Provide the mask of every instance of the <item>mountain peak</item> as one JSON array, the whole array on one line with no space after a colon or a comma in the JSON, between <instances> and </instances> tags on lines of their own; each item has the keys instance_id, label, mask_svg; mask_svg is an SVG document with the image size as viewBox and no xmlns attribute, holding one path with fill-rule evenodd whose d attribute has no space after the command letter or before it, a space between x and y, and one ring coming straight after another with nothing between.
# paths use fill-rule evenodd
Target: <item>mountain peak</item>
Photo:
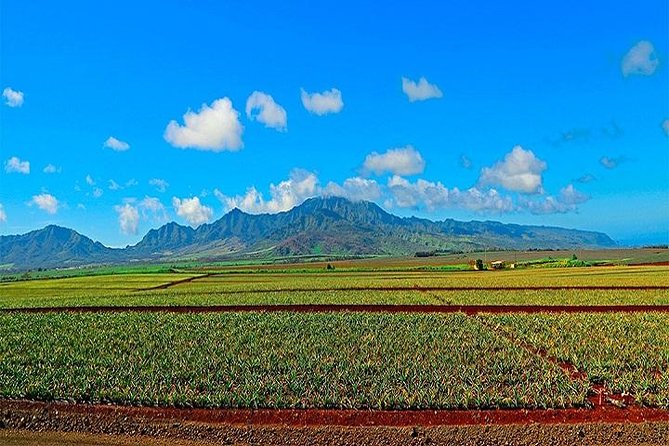
<instances>
[{"instance_id":1,"label":"mountain peak","mask_svg":"<svg viewBox=\"0 0 669 446\"><path fill-rule=\"evenodd\" d=\"M41 267L57 267L106 262L123 262L129 259L149 261L183 258L215 258L235 256L241 257L266 253L267 257L311 254L348 255L409 255L419 251L468 251L485 248L510 249L558 249L611 247L616 245L606 234L593 232L538 226L529 226L477 221L463 222L452 220L438 221L416 218L401 218L387 212L374 203L366 201L352 201L342 197L329 196L310 198L289 210L273 214L249 214L235 208L213 223L202 225L196 229L173 222L149 231L139 243L124 250L113 250L91 240L70 229L54 225L22 235L0 237L0 264L8 264L17 269Z\"/></svg>"}]
</instances>

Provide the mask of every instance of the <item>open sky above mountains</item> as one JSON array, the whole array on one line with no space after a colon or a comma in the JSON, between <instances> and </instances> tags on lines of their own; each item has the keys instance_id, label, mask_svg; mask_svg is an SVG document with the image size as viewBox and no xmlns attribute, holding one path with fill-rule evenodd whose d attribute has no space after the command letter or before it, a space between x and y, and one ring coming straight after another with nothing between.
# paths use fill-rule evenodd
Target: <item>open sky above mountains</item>
<instances>
[{"instance_id":1,"label":"open sky above mountains","mask_svg":"<svg viewBox=\"0 0 669 446\"><path fill-rule=\"evenodd\" d=\"M284 211L313 196L334 195L373 201L393 213L439 219L489 219L526 224L545 224L603 231L624 243L667 243L669 227L669 7L665 1L613 2L417 2L380 7L378 2L159 2L31 2L3 0L0 31L2 71L0 206L0 234L22 233L51 224L71 227L112 247L136 243L147 230L173 220L194 226L215 220L234 207L252 213Z\"/></svg>"}]
</instances>

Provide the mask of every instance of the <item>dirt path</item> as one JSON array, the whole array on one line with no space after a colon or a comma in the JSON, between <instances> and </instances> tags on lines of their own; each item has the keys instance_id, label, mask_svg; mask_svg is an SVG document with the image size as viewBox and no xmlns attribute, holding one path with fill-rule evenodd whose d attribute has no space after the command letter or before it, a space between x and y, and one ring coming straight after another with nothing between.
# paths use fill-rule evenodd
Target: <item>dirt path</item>
<instances>
[{"instance_id":1,"label":"dirt path","mask_svg":"<svg viewBox=\"0 0 669 446\"><path fill-rule=\"evenodd\" d=\"M213 274L207 274L199 275L166 283L159 285L151 287L143 288L139 288L133 291L143 291L160 290L169 288L177 285L191 282L195 280L204 278L209 277Z\"/></svg>"},{"instance_id":2,"label":"dirt path","mask_svg":"<svg viewBox=\"0 0 669 446\"><path fill-rule=\"evenodd\" d=\"M536 423L549 424L616 423L669 422L669 410L664 409L635 407L621 408L611 405L604 405L591 408L553 409L442 410L350 410L328 409L206 409L162 407L145 407L67 403L55 403L21 400L0 400L0 414L8 412L53 413L98 417L117 416L159 421L176 420L214 424L308 426L390 426L394 427L452 425L495 425Z\"/></svg>"},{"instance_id":3,"label":"dirt path","mask_svg":"<svg viewBox=\"0 0 669 446\"><path fill-rule=\"evenodd\" d=\"M127 436L141 438L174 439L168 445L192 444L176 440L209 441L220 444L253 445L416 445L454 444L461 445L535 445L539 444L566 445L666 445L669 437L669 411L613 408L554 410L450 411L396 411L278 410L214 410L150 408L0 401L0 439L9 438L17 445L47 444L24 431L49 432L57 431L123 435L122 441L114 443L107 437L95 444L127 445ZM40 434L50 438L55 434Z\"/></svg>"},{"instance_id":4,"label":"dirt path","mask_svg":"<svg viewBox=\"0 0 669 446\"><path fill-rule=\"evenodd\" d=\"M475 319L483 326L495 334L503 337L510 342L534 355L540 359L551 363L557 366L573 381L579 381L588 379L587 373L581 371L571 362L563 360L551 355L545 350L517 337L515 334L504 328L482 318ZM589 382L588 403L597 410L603 407L613 408L612 407L622 408L641 409L631 395L619 394L611 392L607 386L600 384Z\"/></svg>"},{"instance_id":5,"label":"dirt path","mask_svg":"<svg viewBox=\"0 0 669 446\"><path fill-rule=\"evenodd\" d=\"M50 313L59 312L82 313L112 312L116 313L127 312L204 313L233 312L294 312L305 313L328 312L359 312L382 313L464 313L470 315L485 313L501 314L506 313L521 313L525 314L542 313L614 313L669 312L669 305L451 305L429 304L274 304L265 305L246 305L176 306L73 306L51 307L7 308L0 309L0 313Z\"/></svg>"}]
</instances>

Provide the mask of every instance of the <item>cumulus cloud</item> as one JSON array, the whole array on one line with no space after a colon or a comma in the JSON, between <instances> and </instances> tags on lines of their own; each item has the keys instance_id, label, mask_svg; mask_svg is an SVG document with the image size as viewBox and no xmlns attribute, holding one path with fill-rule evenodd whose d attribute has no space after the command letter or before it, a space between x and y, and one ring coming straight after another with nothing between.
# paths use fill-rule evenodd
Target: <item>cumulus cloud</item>
<instances>
[{"instance_id":1,"label":"cumulus cloud","mask_svg":"<svg viewBox=\"0 0 669 446\"><path fill-rule=\"evenodd\" d=\"M164 134L164 139L175 147L184 149L191 148L199 150L219 152L225 150L236 151L243 146L241 138L243 127L239 120L239 112L233 108L232 102L228 97L215 100L211 105L203 104L197 113L190 110L183 115L184 122L183 126L173 120L169 122Z\"/></svg>"},{"instance_id":2,"label":"cumulus cloud","mask_svg":"<svg viewBox=\"0 0 669 446\"><path fill-rule=\"evenodd\" d=\"M108 188L113 191L120 190L123 188L122 186L118 184L115 180L111 179L110 181L109 179L109 184Z\"/></svg>"},{"instance_id":3,"label":"cumulus cloud","mask_svg":"<svg viewBox=\"0 0 669 446\"><path fill-rule=\"evenodd\" d=\"M155 197L146 196L138 203L138 207L142 212L143 218L147 219L151 219L157 222L164 222L168 220L167 211L165 207L159 199Z\"/></svg>"},{"instance_id":4,"label":"cumulus cloud","mask_svg":"<svg viewBox=\"0 0 669 446\"><path fill-rule=\"evenodd\" d=\"M90 186L94 186L96 184L94 179L93 178L90 174L87 174L87 175L85 178L86 183Z\"/></svg>"},{"instance_id":5,"label":"cumulus cloud","mask_svg":"<svg viewBox=\"0 0 669 446\"><path fill-rule=\"evenodd\" d=\"M432 182L419 178L414 184L399 176L393 176L388 180L388 185L392 198L392 203L398 207L407 208L426 208L431 211L441 208L460 208L474 211L509 212L514 210L513 200L509 197L501 195L497 190L493 189L484 190L474 187L464 190L456 188L449 189L440 182Z\"/></svg>"},{"instance_id":6,"label":"cumulus cloud","mask_svg":"<svg viewBox=\"0 0 669 446\"><path fill-rule=\"evenodd\" d=\"M506 154L503 160L498 162L491 167L486 167L481 170L479 181L480 185L498 185L503 187L508 190L518 192L531 194L543 192L542 183L542 172L547 168L547 164L535 156L531 150L526 150L519 146L515 146L512 151Z\"/></svg>"},{"instance_id":7,"label":"cumulus cloud","mask_svg":"<svg viewBox=\"0 0 669 446\"><path fill-rule=\"evenodd\" d=\"M577 206L588 201L589 197L574 188L573 184L570 184L560 190L560 194L556 197L552 196L544 197L538 200L530 200L526 198L521 198L520 205L523 208L534 214L544 214L565 213L577 210Z\"/></svg>"},{"instance_id":8,"label":"cumulus cloud","mask_svg":"<svg viewBox=\"0 0 669 446\"><path fill-rule=\"evenodd\" d=\"M119 226L122 233L132 235L137 234L140 217L138 209L130 203L126 203L123 205L118 205L114 208L118 215Z\"/></svg>"},{"instance_id":9,"label":"cumulus cloud","mask_svg":"<svg viewBox=\"0 0 669 446\"><path fill-rule=\"evenodd\" d=\"M29 161L24 161L15 156L13 156L5 162L5 171L8 173L13 173L30 174L30 165Z\"/></svg>"},{"instance_id":10,"label":"cumulus cloud","mask_svg":"<svg viewBox=\"0 0 669 446\"><path fill-rule=\"evenodd\" d=\"M95 187L92 192L93 197L97 199L98 198L100 198L103 194L104 193L103 189L99 188L100 187Z\"/></svg>"},{"instance_id":11,"label":"cumulus cloud","mask_svg":"<svg viewBox=\"0 0 669 446\"><path fill-rule=\"evenodd\" d=\"M669 119L665 119L662 123L661 126L665 134L665 135L669 136Z\"/></svg>"},{"instance_id":12,"label":"cumulus cloud","mask_svg":"<svg viewBox=\"0 0 669 446\"><path fill-rule=\"evenodd\" d=\"M24 93L20 91L16 91L9 87L6 87L3 91L2 95L5 100L5 104L10 107L21 107L24 102Z\"/></svg>"},{"instance_id":13,"label":"cumulus cloud","mask_svg":"<svg viewBox=\"0 0 669 446\"><path fill-rule=\"evenodd\" d=\"M635 44L626 54L623 58L621 65L622 74L626 77L632 75L637 75L650 76L655 72L659 64L659 61L655 53L654 45L648 41L642 40Z\"/></svg>"},{"instance_id":14,"label":"cumulus cloud","mask_svg":"<svg viewBox=\"0 0 669 446\"><path fill-rule=\"evenodd\" d=\"M352 201L373 201L379 199L382 195L382 190L380 185L375 180L357 177L353 177L345 180L342 185L333 182L329 182L322 192L323 195L328 196L337 196L346 198Z\"/></svg>"},{"instance_id":15,"label":"cumulus cloud","mask_svg":"<svg viewBox=\"0 0 669 446\"><path fill-rule=\"evenodd\" d=\"M197 196L194 197L181 199L173 196L172 203L174 208L178 216L179 216L186 220L190 225L195 227L207 222L210 221L213 216L213 209L202 204Z\"/></svg>"},{"instance_id":16,"label":"cumulus cloud","mask_svg":"<svg viewBox=\"0 0 669 446\"><path fill-rule=\"evenodd\" d=\"M402 76L402 90L408 97L410 102L422 101L434 98L441 98L443 95L442 91L435 85L429 83L425 77L421 77L418 82L412 80Z\"/></svg>"},{"instance_id":17,"label":"cumulus cloud","mask_svg":"<svg viewBox=\"0 0 669 446\"><path fill-rule=\"evenodd\" d=\"M165 192L169 186L169 184L166 180L158 178L153 178L149 180L149 184L154 187L157 191L161 192Z\"/></svg>"},{"instance_id":18,"label":"cumulus cloud","mask_svg":"<svg viewBox=\"0 0 669 446\"><path fill-rule=\"evenodd\" d=\"M374 152L366 156L363 166L363 171L367 173L372 173L380 175L386 172L397 175L411 175L423 172L425 165L425 161L417 150L410 145L402 148L391 149L382 154Z\"/></svg>"},{"instance_id":19,"label":"cumulus cloud","mask_svg":"<svg viewBox=\"0 0 669 446\"><path fill-rule=\"evenodd\" d=\"M286 131L287 127L287 114L285 109L275 102L271 95L259 91L254 91L247 100L245 112L248 118L263 123L266 127L273 128L279 131Z\"/></svg>"},{"instance_id":20,"label":"cumulus cloud","mask_svg":"<svg viewBox=\"0 0 669 446\"><path fill-rule=\"evenodd\" d=\"M52 164L48 164L44 167L43 172L47 174L52 174L59 173L61 172L61 168L56 166Z\"/></svg>"},{"instance_id":21,"label":"cumulus cloud","mask_svg":"<svg viewBox=\"0 0 669 446\"><path fill-rule=\"evenodd\" d=\"M288 210L300 204L305 200L320 194L319 180L314 173L301 169L294 169L287 180L281 181L278 185L270 184L270 198L266 199L255 187L248 188L245 194L231 197L225 195L218 190L214 191L215 196L222 202L227 209L237 208L249 213L275 213Z\"/></svg>"},{"instance_id":22,"label":"cumulus cloud","mask_svg":"<svg viewBox=\"0 0 669 446\"><path fill-rule=\"evenodd\" d=\"M7 221L7 217L6 213L4 209L4 207L0 202L0 223L3 223Z\"/></svg>"},{"instance_id":23,"label":"cumulus cloud","mask_svg":"<svg viewBox=\"0 0 669 446\"><path fill-rule=\"evenodd\" d=\"M129 149L130 145L126 142L120 140L112 136L110 136L104 143L104 147L109 148L115 151L125 151Z\"/></svg>"},{"instance_id":24,"label":"cumulus cloud","mask_svg":"<svg viewBox=\"0 0 669 446\"><path fill-rule=\"evenodd\" d=\"M43 194L33 196L30 204L35 205L42 210L49 214L53 214L57 213L59 205L59 201L53 195L46 193L41 193Z\"/></svg>"},{"instance_id":25,"label":"cumulus cloud","mask_svg":"<svg viewBox=\"0 0 669 446\"><path fill-rule=\"evenodd\" d=\"M341 111L344 105L341 92L338 89L335 88L325 91L321 93L309 93L302 89L301 90L301 98L303 105L309 112L320 116L330 113L337 113Z\"/></svg>"},{"instance_id":26,"label":"cumulus cloud","mask_svg":"<svg viewBox=\"0 0 669 446\"><path fill-rule=\"evenodd\" d=\"M600 164L604 167L608 169L614 169L618 167L622 162L626 161L626 158L622 156L618 157L611 157L605 156L601 158L600 159Z\"/></svg>"}]
</instances>

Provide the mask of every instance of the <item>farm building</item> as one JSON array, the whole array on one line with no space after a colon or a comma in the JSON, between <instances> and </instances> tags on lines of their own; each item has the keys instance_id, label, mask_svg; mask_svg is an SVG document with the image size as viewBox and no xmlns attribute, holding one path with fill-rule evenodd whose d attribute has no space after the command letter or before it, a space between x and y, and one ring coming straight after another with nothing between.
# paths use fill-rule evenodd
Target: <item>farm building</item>
<instances>
[{"instance_id":1,"label":"farm building","mask_svg":"<svg viewBox=\"0 0 669 446\"><path fill-rule=\"evenodd\" d=\"M491 262L491 268L494 269L503 269L505 266L505 262L501 260L497 260L499 261L495 261Z\"/></svg>"}]
</instances>

